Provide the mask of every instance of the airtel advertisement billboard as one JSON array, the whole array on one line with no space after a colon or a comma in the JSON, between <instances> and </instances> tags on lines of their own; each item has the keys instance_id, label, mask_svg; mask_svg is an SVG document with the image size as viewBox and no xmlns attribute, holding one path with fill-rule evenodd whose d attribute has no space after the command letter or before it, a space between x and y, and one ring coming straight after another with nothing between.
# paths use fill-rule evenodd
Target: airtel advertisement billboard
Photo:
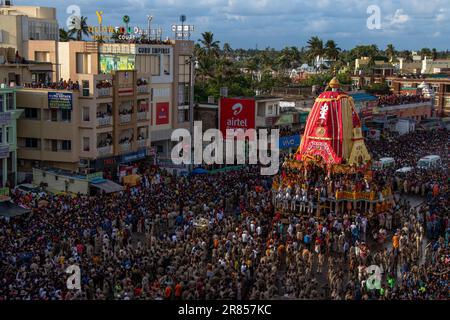
<instances>
[{"instance_id":1,"label":"airtel advertisement billboard","mask_svg":"<svg viewBox=\"0 0 450 320\"><path fill-rule=\"evenodd\" d=\"M156 106L156 125L160 125L169 124L169 103L165 102L163 103L157 103Z\"/></svg>"},{"instance_id":2,"label":"airtel advertisement billboard","mask_svg":"<svg viewBox=\"0 0 450 320\"><path fill-rule=\"evenodd\" d=\"M220 103L220 122L219 127L225 139L226 137L226 129L241 129L245 130L250 129L255 129L255 115L256 101L253 99L227 98L221 98Z\"/></svg>"}]
</instances>

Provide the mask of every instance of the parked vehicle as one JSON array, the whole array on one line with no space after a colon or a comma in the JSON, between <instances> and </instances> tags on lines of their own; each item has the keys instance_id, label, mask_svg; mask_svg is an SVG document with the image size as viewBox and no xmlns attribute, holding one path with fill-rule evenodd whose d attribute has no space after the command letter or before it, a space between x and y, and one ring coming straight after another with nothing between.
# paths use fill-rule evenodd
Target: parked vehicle
<instances>
[{"instance_id":1,"label":"parked vehicle","mask_svg":"<svg viewBox=\"0 0 450 320\"><path fill-rule=\"evenodd\" d=\"M396 175L402 175L412 171L415 168L411 167L403 167L397 170L396 171Z\"/></svg>"},{"instance_id":2,"label":"parked vehicle","mask_svg":"<svg viewBox=\"0 0 450 320\"><path fill-rule=\"evenodd\" d=\"M430 155L420 159L418 162L417 167L423 169L428 169L437 168L441 166L442 165L442 161L440 156L436 155Z\"/></svg>"},{"instance_id":3,"label":"parked vehicle","mask_svg":"<svg viewBox=\"0 0 450 320\"><path fill-rule=\"evenodd\" d=\"M381 158L380 160L375 162L373 165L373 169L376 170L382 170L388 168L394 167L395 165L395 159L390 157L384 157L386 158Z\"/></svg>"},{"instance_id":4,"label":"parked vehicle","mask_svg":"<svg viewBox=\"0 0 450 320\"><path fill-rule=\"evenodd\" d=\"M13 190L13 194L14 193L18 192L23 195L30 194L34 196L38 196L42 197L46 195L46 192L45 192L39 187L32 184L19 184L21 185L17 185Z\"/></svg>"}]
</instances>

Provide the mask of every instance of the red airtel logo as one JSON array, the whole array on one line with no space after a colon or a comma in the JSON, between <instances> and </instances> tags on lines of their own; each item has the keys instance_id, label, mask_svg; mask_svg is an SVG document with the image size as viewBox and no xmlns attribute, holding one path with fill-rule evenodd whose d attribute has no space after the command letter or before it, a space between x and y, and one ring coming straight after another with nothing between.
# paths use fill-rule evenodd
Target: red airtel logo
<instances>
[{"instance_id":1,"label":"red airtel logo","mask_svg":"<svg viewBox=\"0 0 450 320\"><path fill-rule=\"evenodd\" d=\"M232 106L233 115L235 116L239 115L242 111L243 109L243 105L240 103L236 103L236 104Z\"/></svg>"}]
</instances>

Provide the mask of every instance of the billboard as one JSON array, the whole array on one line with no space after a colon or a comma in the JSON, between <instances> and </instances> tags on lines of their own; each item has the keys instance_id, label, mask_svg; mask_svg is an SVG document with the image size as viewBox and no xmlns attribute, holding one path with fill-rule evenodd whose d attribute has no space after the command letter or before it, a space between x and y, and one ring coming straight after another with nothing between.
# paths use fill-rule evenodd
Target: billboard
<instances>
[{"instance_id":1,"label":"billboard","mask_svg":"<svg viewBox=\"0 0 450 320\"><path fill-rule=\"evenodd\" d=\"M112 71L123 70L135 70L135 55L115 54L100 54L100 69L101 73L111 73Z\"/></svg>"},{"instance_id":2,"label":"billboard","mask_svg":"<svg viewBox=\"0 0 450 320\"><path fill-rule=\"evenodd\" d=\"M226 129L241 129L245 130L250 129L255 129L255 121L256 101L253 99L225 98L221 98L220 102L220 106L219 117L220 121L219 126L224 138L226 137Z\"/></svg>"},{"instance_id":3,"label":"billboard","mask_svg":"<svg viewBox=\"0 0 450 320\"><path fill-rule=\"evenodd\" d=\"M281 137L279 140L279 148L282 149L287 149L297 147L300 145L301 140L300 135L296 135Z\"/></svg>"},{"instance_id":4,"label":"billboard","mask_svg":"<svg viewBox=\"0 0 450 320\"><path fill-rule=\"evenodd\" d=\"M73 101L71 93L53 92L48 92L48 107L51 109L57 109L72 110L73 105L72 102Z\"/></svg>"},{"instance_id":5,"label":"billboard","mask_svg":"<svg viewBox=\"0 0 450 320\"><path fill-rule=\"evenodd\" d=\"M160 125L169 124L169 104L168 102L164 102L162 103L156 103L156 125Z\"/></svg>"}]
</instances>

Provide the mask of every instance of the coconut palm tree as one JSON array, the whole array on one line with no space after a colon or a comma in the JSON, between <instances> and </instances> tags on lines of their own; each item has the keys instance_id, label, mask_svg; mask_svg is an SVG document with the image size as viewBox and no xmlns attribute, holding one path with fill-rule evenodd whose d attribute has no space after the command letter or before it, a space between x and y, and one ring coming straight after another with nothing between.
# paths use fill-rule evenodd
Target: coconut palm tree
<instances>
[{"instance_id":1,"label":"coconut palm tree","mask_svg":"<svg viewBox=\"0 0 450 320\"><path fill-rule=\"evenodd\" d=\"M433 48L432 50L432 54L431 52L433 60L436 60L438 57L438 53L436 48Z\"/></svg>"},{"instance_id":2,"label":"coconut palm tree","mask_svg":"<svg viewBox=\"0 0 450 320\"><path fill-rule=\"evenodd\" d=\"M76 35L76 40L78 41L82 41L83 35L89 37L93 34L89 30L89 28L87 22L87 17L81 16L82 17L77 17L73 18L72 22L72 26L70 30L69 31L69 36L73 36Z\"/></svg>"},{"instance_id":3,"label":"coconut palm tree","mask_svg":"<svg viewBox=\"0 0 450 320\"><path fill-rule=\"evenodd\" d=\"M219 48L220 41L218 41L214 40L214 34L210 31L202 33L202 38L198 40L202 46L202 50L203 49L201 53L211 57L216 57L216 59L219 55L220 46Z\"/></svg>"},{"instance_id":4,"label":"coconut palm tree","mask_svg":"<svg viewBox=\"0 0 450 320\"><path fill-rule=\"evenodd\" d=\"M326 42L325 49L325 54L329 60L336 61L338 60L341 49L339 48L334 40L329 40Z\"/></svg>"},{"instance_id":5,"label":"coconut palm tree","mask_svg":"<svg viewBox=\"0 0 450 320\"><path fill-rule=\"evenodd\" d=\"M324 53L324 49L323 42L319 37L315 36L314 37L313 37L307 42L308 54L310 60L313 61L317 57L322 57Z\"/></svg>"},{"instance_id":6,"label":"coconut palm tree","mask_svg":"<svg viewBox=\"0 0 450 320\"><path fill-rule=\"evenodd\" d=\"M393 60L395 57L397 53L393 44L388 44L386 48L385 53L390 60L390 61L394 61Z\"/></svg>"},{"instance_id":7,"label":"coconut palm tree","mask_svg":"<svg viewBox=\"0 0 450 320\"><path fill-rule=\"evenodd\" d=\"M232 49L229 43L224 43L223 48L223 52L225 57L228 58L231 54L233 50Z\"/></svg>"},{"instance_id":8,"label":"coconut palm tree","mask_svg":"<svg viewBox=\"0 0 450 320\"><path fill-rule=\"evenodd\" d=\"M73 40L75 39L71 36L69 34L64 28L60 28L59 31L59 41L63 42L67 42L71 40Z\"/></svg>"}]
</instances>

